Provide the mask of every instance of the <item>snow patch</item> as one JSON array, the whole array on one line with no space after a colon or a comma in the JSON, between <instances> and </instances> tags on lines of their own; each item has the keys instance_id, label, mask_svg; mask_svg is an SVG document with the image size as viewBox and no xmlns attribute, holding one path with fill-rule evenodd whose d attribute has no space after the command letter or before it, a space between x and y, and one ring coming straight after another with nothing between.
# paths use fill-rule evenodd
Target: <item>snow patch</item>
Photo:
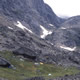
<instances>
[{"instance_id":1,"label":"snow patch","mask_svg":"<svg viewBox=\"0 0 80 80\"><path fill-rule=\"evenodd\" d=\"M62 27L59 29L66 29L68 28Z\"/></svg>"},{"instance_id":2,"label":"snow patch","mask_svg":"<svg viewBox=\"0 0 80 80\"><path fill-rule=\"evenodd\" d=\"M55 26L53 24L49 24L49 26Z\"/></svg>"},{"instance_id":3,"label":"snow patch","mask_svg":"<svg viewBox=\"0 0 80 80\"><path fill-rule=\"evenodd\" d=\"M44 39L47 35L52 34L52 31L49 31L41 25L40 26L41 30L42 28L43 34L42 33L41 38L43 38Z\"/></svg>"},{"instance_id":4,"label":"snow patch","mask_svg":"<svg viewBox=\"0 0 80 80\"><path fill-rule=\"evenodd\" d=\"M70 51L75 51L76 47L71 48L69 47L64 46L60 46L60 48Z\"/></svg>"},{"instance_id":5,"label":"snow patch","mask_svg":"<svg viewBox=\"0 0 80 80\"><path fill-rule=\"evenodd\" d=\"M8 26L9 29L13 30L13 28Z\"/></svg>"},{"instance_id":6,"label":"snow patch","mask_svg":"<svg viewBox=\"0 0 80 80\"><path fill-rule=\"evenodd\" d=\"M18 22L13 24L20 28L24 30L26 30L31 33L33 33L33 32L24 26L22 24L20 21L16 21Z\"/></svg>"}]
</instances>

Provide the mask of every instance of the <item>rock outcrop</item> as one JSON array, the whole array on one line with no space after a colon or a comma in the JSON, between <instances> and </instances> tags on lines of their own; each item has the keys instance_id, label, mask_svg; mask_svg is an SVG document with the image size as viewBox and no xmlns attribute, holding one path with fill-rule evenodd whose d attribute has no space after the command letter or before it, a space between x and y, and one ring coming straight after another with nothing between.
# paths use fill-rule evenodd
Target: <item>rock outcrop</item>
<instances>
[{"instance_id":1,"label":"rock outcrop","mask_svg":"<svg viewBox=\"0 0 80 80\"><path fill-rule=\"evenodd\" d=\"M48 63L54 63L58 65L65 66L73 66L80 67L80 35L80 16L70 18L65 21L65 20L58 17L47 4L45 4L43 0L0 0L0 51L4 51L5 50L13 52L13 54L22 56L33 61L37 61ZM80 79L80 75L76 75L74 76L70 76L60 77L56 79L51 79L54 80L75 80ZM11 67L11 65L8 61L3 58L0 57L0 67ZM46 80L42 77L37 77L28 79L26 80ZM0 79L3 80L5 79Z\"/></svg>"},{"instance_id":2,"label":"rock outcrop","mask_svg":"<svg viewBox=\"0 0 80 80\"><path fill-rule=\"evenodd\" d=\"M11 64L5 59L1 57L0 58L0 67L4 67L7 68L11 67Z\"/></svg>"}]
</instances>

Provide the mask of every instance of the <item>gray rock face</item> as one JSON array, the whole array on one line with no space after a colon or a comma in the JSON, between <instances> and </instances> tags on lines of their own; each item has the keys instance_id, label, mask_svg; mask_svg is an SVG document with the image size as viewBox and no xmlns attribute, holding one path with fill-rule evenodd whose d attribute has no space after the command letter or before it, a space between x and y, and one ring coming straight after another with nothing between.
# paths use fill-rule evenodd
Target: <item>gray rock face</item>
<instances>
[{"instance_id":1,"label":"gray rock face","mask_svg":"<svg viewBox=\"0 0 80 80\"><path fill-rule=\"evenodd\" d=\"M65 29L61 28L64 26L61 26L61 27L57 29L57 28L63 21L63 19L61 19L58 17L56 15L47 4L44 4L43 0L23 0L25 1L20 0L14 1L16 0L0 0L0 51L6 50L13 51L13 53L17 55L21 55L25 57L33 60L38 61L49 63L56 63L60 65L66 65L64 66L71 65L80 66L80 60L79 53L79 49L76 51L74 51L76 45L75 41L70 37L73 37L75 35L75 38L78 45L79 38L76 36L80 36L75 34L76 30L75 32L73 29L69 29L65 31L64 31ZM48 31L52 31L54 33L47 39L51 39L51 41L50 42L42 39L40 37L43 33L41 26L42 26L48 30L46 31L49 33ZM64 44L69 47L72 47L67 49L71 50L72 51L68 51L64 50L62 44ZM63 24L61 25L64 25L66 22ZM63 36L66 35L68 36ZM56 46L60 46L58 47ZM79 34L79 31L78 32ZM68 43L70 44L67 44ZM61 49L60 47L61 46Z\"/></svg>"},{"instance_id":2,"label":"gray rock face","mask_svg":"<svg viewBox=\"0 0 80 80\"><path fill-rule=\"evenodd\" d=\"M54 52L54 50L51 45L44 40L41 39L33 34L30 33L26 30L22 30L24 29L18 28L18 27L14 25L13 21L9 21L8 18L4 17L6 16L1 16L1 18L0 25L1 23L0 29L0 33L1 31L0 36L0 49L1 51L6 50L13 51L14 54L19 53L16 55L23 55L25 57L30 58L34 57L37 58L35 59L39 61L43 61L47 62L47 58L43 58L48 54L53 54Z\"/></svg>"},{"instance_id":3,"label":"gray rock face","mask_svg":"<svg viewBox=\"0 0 80 80\"><path fill-rule=\"evenodd\" d=\"M53 80L80 80L80 74L76 74L78 75L70 76L66 75L66 76L54 79L50 79Z\"/></svg>"},{"instance_id":4,"label":"gray rock face","mask_svg":"<svg viewBox=\"0 0 80 80\"><path fill-rule=\"evenodd\" d=\"M43 2L43 0L23 0L25 1L20 0L14 1L16 0L1 0L0 3L0 11L2 14L6 14L5 15L10 17L14 19L16 23L16 20L21 22L25 22L23 24L33 32L38 35L40 36L42 34L42 30L40 26L41 25L45 27L46 29L51 30L56 26L58 27L60 23L64 22L62 21L64 20L60 18L56 16L56 15L48 5ZM51 28L49 24L53 24L53 25Z\"/></svg>"},{"instance_id":5,"label":"gray rock face","mask_svg":"<svg viewBox=\"0 0 80 80\"><path fill-rule=\"evenodd\" d=\"M39 61L47 63L55 63L59 65L67 66L71 66L69 65L80 67L80 35L80 16L71 18L64 22L65 21L64 20L56 16L56 15L48 5L43 2L43 0L0 0L0 51L2 51L6 50L11 51L16 55L20 55L24 56L24 57L35 61ZM52 79L55 80L72 80L76 79L76 80L80 78L80 75L77 75L73 76L68 76L62 78ZM8 67L12 65L9 62L2 58L0 58L0 66L4 67ZM44 33L44 29L46 29L48 34L51 34L48 32L54 32L46 38L46 40L40 38L43 33ZM44 80L44 78L42 77L37 77L28 79L26 80ZM62 24L63 21L64 23ZM2 80L4 80L3 78Z\"/></svg>"},{"instance_id":6,"label":"gray rock face","mask_svg":"<svg viewBox=\"0 0 80 80\"><path fill-rule=\"evenodd\" d=\"M79 37L80 33L80 16L76 16L71 18L70 18L62 24L61 23L61 27L59 27L59 28L55 30L55 32L48 36L47 36L46 40L49 40L55 47L56 48L57 48L61 51L63 52L61 53L59 58L62 64L67 63L65 62L70 62L75 63L80 65L79 61L80 63L80 46L79 48L80 44L80 35ZM57 54L57 58L58 56L60 54ZM63 62L62 60L63 58Z\"/></svg>"},{"instance_id":7,"label":"gray rock face","mask_svg":"<svg viewBox=\"0 0 80 80\"><path fill-rule=\"evenodd\" d=\"M0 0L0 51L6 50L13 51L13 53L18 55L22 55L27 58L33 59L39 61L54 63L53 59L50 59L50 56L48 61L48 58L45 57L50 54L54 56L54 50L51 45L44 40L40 39L40 37L43 33L43 31L41 27L39 26L42 26L48 30L49 32L49 30L54 31L57 25L58 27L59 25L62 21L63 20L56 16L56 15L47 4L44 3L43 0L23 0L25 1L20 0L14 1L16 0ZM52 26L49 25L51 24Z\"/></svg>"},{"instance_id":8,"label":"gray rock face","mask_svg":"<svg viewBox=\"0 0 80 80\"><path fill-rule=\"evenodd\" d=\"M69 19L62 24L61 24L60 28L59 28L52 34L45 39L52 41L51 42L57 47L64 46L71 47L71 48L80 46L80 36L79 38L80 32L80 16L76 16L76 17L69 18Z\"/></svg>"}]
</instances>

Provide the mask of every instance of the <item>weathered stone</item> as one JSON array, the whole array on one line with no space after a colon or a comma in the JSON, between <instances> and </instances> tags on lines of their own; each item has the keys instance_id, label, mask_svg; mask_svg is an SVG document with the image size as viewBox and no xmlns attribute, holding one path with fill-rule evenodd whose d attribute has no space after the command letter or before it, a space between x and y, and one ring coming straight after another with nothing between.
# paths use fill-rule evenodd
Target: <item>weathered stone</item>
<instances>
[{"instance_id":1,"label":"weathered stone","mask_svg":"<svg viewBox=\"0 0 80 80\"><path fill-rule=\"evenodd\" d=\"M6 59L0 57L0 67L9 67L7 68L11 67L11 65Z\"/></svg>"}]
</instances>

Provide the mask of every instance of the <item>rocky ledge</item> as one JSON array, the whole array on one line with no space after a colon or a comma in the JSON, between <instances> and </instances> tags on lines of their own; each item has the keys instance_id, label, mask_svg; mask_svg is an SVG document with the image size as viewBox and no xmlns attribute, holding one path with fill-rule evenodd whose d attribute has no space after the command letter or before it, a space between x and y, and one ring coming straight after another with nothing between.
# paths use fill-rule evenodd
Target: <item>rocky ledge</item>
<instances>
[{"instance_id":1,"label":"rocky ledge","mask_svg":"<svg viewBox=\"0 0 80 80\"><path fill-rule=\"evenodd\" d=\"M70 75L72 76L66 75L64 77L60 77L53 79L46 79L49 80L80 80L80 74L75 74L77 75ZM25 79L26 80L47 80L43 77L31 77L33 78Z\"/></svg>"}]
</instances>

